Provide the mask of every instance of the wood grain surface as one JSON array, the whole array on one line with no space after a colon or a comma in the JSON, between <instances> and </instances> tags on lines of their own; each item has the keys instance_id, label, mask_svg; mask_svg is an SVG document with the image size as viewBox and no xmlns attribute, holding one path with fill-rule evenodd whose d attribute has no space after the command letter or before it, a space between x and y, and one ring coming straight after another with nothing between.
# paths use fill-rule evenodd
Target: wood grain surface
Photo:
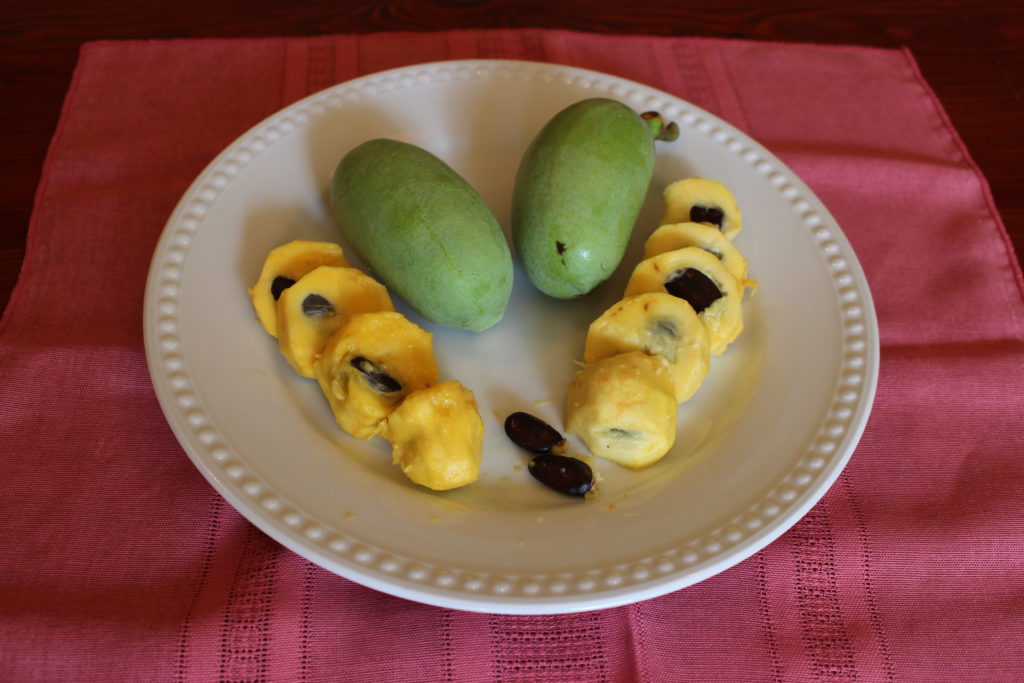
<instances>
[{"instance_id":1,"label":"wood grain surface","mask_svg":"<svg viewBox=\"0 0 1024 683\"><path fill-rule=\"evenodd\" d=\"M787 2L648 0L613 1L609 0L407 0L395 2L313 2L185 0L174 3L142 3L125 0L94 0L88 3L51 0L31 2L5 0L0 11L0 124L4 155L0 168L0 307L5 307L21 266L36 184L81 45L90 40L309 35L390 31L430 31L457 28L561 28L598 33L736 37L759 40L908 47L988 181L1019 258L1024 252L1024 48L1024 2L879 1Z\"/></svg>"}]
</instances>

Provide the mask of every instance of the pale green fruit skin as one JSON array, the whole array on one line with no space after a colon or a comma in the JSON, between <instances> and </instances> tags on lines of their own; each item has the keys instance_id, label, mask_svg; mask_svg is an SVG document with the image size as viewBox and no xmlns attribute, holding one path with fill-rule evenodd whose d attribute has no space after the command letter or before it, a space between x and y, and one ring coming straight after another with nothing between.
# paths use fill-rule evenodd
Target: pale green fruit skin
<instances>
[{"instance_id":1,"label":"pale green fruit skin","mask_svg":"<svg viewBox=\"0 0 1024 683\"><path fill-rule=\"evenodd\" d=\"M553 297L566 299L584 295L606 280L618 267L643 204L652 177L655 155L652 128L632 109L616 101L599 97L577 102L555 115L531 142L518 169L512 204L513 243L526 275L537 288Z\"/></svg>"},{"instance_id":2,"label":"pale green fruit skin","mask_svg":"<svg viewBox=\"0 0 1024 683\"><path fill-rule=\"evenodd\" d=\"M333 174L330 194L333 213L349 242L374 272L396 294L427 319L451 327L479 331L492 326L502 319L513 285L513 268L510 250L498 222L479 194L457 173L436 156L415 145L388 139L373 139L358 146L345 155Z\"/></svg>"}]
</instances>

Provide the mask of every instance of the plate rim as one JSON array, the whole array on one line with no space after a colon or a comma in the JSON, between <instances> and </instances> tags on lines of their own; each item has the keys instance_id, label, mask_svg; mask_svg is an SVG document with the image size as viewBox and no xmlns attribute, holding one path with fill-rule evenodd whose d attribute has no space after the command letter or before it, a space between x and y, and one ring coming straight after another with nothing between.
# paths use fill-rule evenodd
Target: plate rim
<instances>
[{"instance_id":1,"label":"plate rim","mask_svg":"<svg viewBox=\"0 0 1024 683\"><path fill-rule=\"evenodd\" d=\"M842 228L804 181L762 144L715 115L675 95L626 78L580 67L545 62L503 59L460 59L411 64L361 76L315 92L269 115L225 146L194 179L171 212L154 250L146 282L143 317L144 344L149 372L162 412L183 450L212 487L249 521L289 550L340 576L388 594L431 605L478 612L509 614L557 614L609 608L655 597L698 583L747 559L790 529L827 493L849 461L867 425L876 392L880 360L880 345L876 315L869 283ZM352 543L343 533L281 506L269 508L267 499L245 493L255 477L219 438L208 411L190 391L186 359L174 330L183 268L194 233L201 229L207 208L238 172L273 144L347 98L440 82L483 80L497 77L563 79L570 85L610 84L605 95L644 107L679 112L678 122L728 145L744 161L761 173L799 211L827 266L836 290L855 294L838 307L846 313L842 332L843 350L862 360L857 385L835 390L834 407L847 415L846 427L838 437L821 439L802 461L810 477L801 490L792 486L763 498L757 526L709 541L695 554L681 553L670 562L611 573L586 589L581 582L572 590L556 581L532 594L520 585L514 593L502 579L491 581L470 569L468 578L428 572L402 574L361 542Z\"/></svg>"}]
</instances>

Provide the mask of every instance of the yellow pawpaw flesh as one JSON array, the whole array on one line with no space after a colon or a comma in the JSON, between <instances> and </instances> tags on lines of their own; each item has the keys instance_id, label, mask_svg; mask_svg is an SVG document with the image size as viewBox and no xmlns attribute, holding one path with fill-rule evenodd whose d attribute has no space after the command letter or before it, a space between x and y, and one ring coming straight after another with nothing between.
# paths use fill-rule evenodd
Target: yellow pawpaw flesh
<instances>
[{"instance_id":1,"label":"yellow pawpaw flesh","mask_svg":"<svg viewBox=\"0 0 1024 683\"><path fill-rule=\"evenodd\" d=\"M677 181L667 186L663 193L665 212L660 224L676 223L688 221L713 225L732 241L742 228L742 213L731 191L721 182L705 178L693 177Z\"/></svg>"},{"instance_id":2,"label":"yellow pawpaw flesh","mask_svg":"<svg viewBox=\"0 0 1024 683\"><path fill-rule=\"evenodd\" d=\"M747 288L758 284L747 278L747 262L731 241L742 227L740 210L728 189L719 182L702 178L687 178L670 184L664 189L665 213L659 225L645 240L643 260L635 266L621 299L590 324L586 337L583 368L568 387L566 410L566 430L582 439L592 454L636 470L659 461L675 444L677 406L693 397L710 372L711 357L722 354L743 330L742 299Z\"/></svg>"},{"instance_id":3,"label":"yellow pawpaw flesh","mask_svg":"<svg viewBox=\"0 0 1024 683\"><path fill-rule=\"evenodd\" d=\"M677 407L667 362L664 358L637 351L631 351L609 357L587 366L577 374L569 387L566 410L566 428L569 433L579 437L593 454L632 469L638 469L654 463L666 454L675 441Z\"/></svg>"},{"instance_id":4,"label":"yellow pawpaw flesh","mask_svg":"<svg viewBox=\"0 0 1024 683\"><path fill-rule=\"evenodd\" d=\"M652 292L624 298L612 306L589 326L583 360L589 364L625 352L638 351L665 358L676 401L680 404L694 395L707 375L710 367L709 341L705 327L689 303L682 299L663 292Z\"/></svg>"},{"instance_id":5,"label":"yellow pawpaw flesh","mask_svg":"<svg viewBox=\"0 0 1024 683\"><path fill-rule=\"evenodd\" d=\"M432 350L432 335L393 310L355 315L330 338L320 357L313 363L316 378L338 424L343 430L357 438L367 439L379 434L384 421L407 395L437 383L438 373Z\"/></svg>"},{"instance_id":6,"label":"yellow pawpaw flesh","mask_svg":"<svg viewBox=\"0 0 1024 683\"><path fill-rule=\"evenodd\" d=\"M440 492L468 484L478 479L482 457L484 428L473 393L457 382L438 383L438 370L433 352L432 335L394 310L387 288L359 270L346 266L340 246L327 243L295 241L274 249L266 258L259 282L248 291L265 330L276 336L279 350L299 376L316 379L338 425L351 436L365 440L379 435L392 442L393 459L412 482Z\"/></svg>"},{"instance_id":7,"label":"yellow pawpaw flesh","mask_svg":"<svg viewBox=\"0 0 1024 683\"><path fill-rule=\"evenodd\" d=\"M321 265L340 266L348 266L341 247L334 243L303 240L294 240L273 249L266 258L257 283L248 291L260 323L271 336L277 338L277 302L284 290L294 284L303 276Z\"/></svg>"},{"instance_id":8,"label":"yellow pawpaw flesh","mask_svg":"<svg viewBox=\"0 0 1024 683\"><path fill-rule=\"evenodd\" d=\"M280 352L299 375L308 378L315 378L314 363L325 347L329 338L354 316L363 313L394 309L391 300L384 286L355 268L320 266L302 277L293 285L283 291L278 301L278 339Z\"/></svg>"},{"instance_id":9,"label":"yellow pawpaw flesh","mask_svg":"<svg viewBox=\"0 0 1024 683\"><path fill-rule=\"evenodd\" d=\"M747 284L747 272L748 268L746 260L735 246L722 232L712 225L703 223L684 222L664 224L651 233L645 242L643 258L648 258L667 252L690 246L700 247L718 258L729 272L742 284Z\"/></svg>"},{"instance_id":10,"label":"yellow pawpaw flesh","mask_svg":"<svg viewBox=\"0 0 1024 683\"><path fill-rule=\"evenodd\" d=\"M643 260L635 268L625 290L626 297L649 292L665 292L685 299L691 304L706 328L710 344L710 352L713 357L722 354L730 343L736 339L743 329L743 322L741 305L743 290L738 281L715 256L698 247L686 247Z\"/></svg>"},{"instance_id":11,"label":"yellow pawpaw flesh","mask_svg":"<svg viewBox=\"0 0 1024 683\"><path fill-rule=\"evenodd\" d=\"M447 490L471 483L478 478L482 455L484 428L473 393L456 381L448 381L409 394L387 419L384 435L392 444L393 460L410 480L433 490Z\"/></svg>"}]
</instances>

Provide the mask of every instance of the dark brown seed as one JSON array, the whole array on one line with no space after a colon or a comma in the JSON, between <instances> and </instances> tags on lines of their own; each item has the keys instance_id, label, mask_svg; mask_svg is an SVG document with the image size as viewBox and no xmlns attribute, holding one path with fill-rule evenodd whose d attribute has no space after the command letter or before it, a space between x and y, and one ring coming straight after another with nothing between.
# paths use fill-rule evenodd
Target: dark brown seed
<instances>
[{"instance_id":1,"label":"dark brown seed","mask_svg":"<svg viewBox=\"0 0 1024 683\"><path fill-rule=\"evenodd\" d=\"M304 299L302 305L303 314L309 317L325 317L334 316L336 313L334 306L324 297L318 294L309 294Z\"/></svg>"},{"instance_id":2,"label":"dark brown seed","mask_svg":"<svg viewBox=\"0 0 1024 683\"><path fill-rule=\"evenodd\" d=\"M714 225L721 229L724 219L724 213L720 208L714 207L708 207L700 205L695 205L691 208L690 215L690 221L700 223L709 223Z\"/></svg>"},{"instance_id":3,"label":"dark brown seed","mask_svg":"<svg viewBox=\"0 0 1024 683\"><path fill-rule=\"evenodd\" d=\"M362 356L357 356L350 360L350 365L360 372L368 383L376 390L385 393L392 393L400 391L403 387L400 383L381 369L377 364Z\"/></svg>"},{"instance_id":4,"label":"dark brown seed","mask_svg":"<svg viewBox=\"0 0 1024 683\"><path fill-rule=\"evenodd\" d=\"M702 312L723 295L713 280L701 271L691 268L686 268L672 275L665 283L665 288L667 292L688 302L698 314Z\"/></svg>"},{"instance_id":5,"label":"dark brown seed","mask_svg":"<svg viewBox=\"0 0 1024 683\"><path fill-rule=\"evenodd\" d=\"M507 417L504 424L504 428L507 435L515 444L526 450L537 453L562 452L565 447L565 440L559 432L542 420L525 412L514 412Z\"/></svg>"},{"instance_id":6,"label":"dark brown seed","mask_svg":"<svg viewBox=\"0 0 1024 683\"><path fill-rule=\"evenodd\" d=\"M549 454L536 455L530 462L528 468L531 475L540 482L552 489L561 493L574 496L583 496L593 488L593 476L591 468L581 460L563 455Z\"/></svg>"},{"instance_id":7,"label":"dark brown seed","mask_svg":"<svg viewBox=\"0 0 1024 683\"><path fill-rule=\"evenodd\" d=\"M271 288L271 292L275 301L279 300L280 296L284 290L290 287L296 283L296 280L283 276L278 276L272 281Z\"/></svg>"}]
</instances>

